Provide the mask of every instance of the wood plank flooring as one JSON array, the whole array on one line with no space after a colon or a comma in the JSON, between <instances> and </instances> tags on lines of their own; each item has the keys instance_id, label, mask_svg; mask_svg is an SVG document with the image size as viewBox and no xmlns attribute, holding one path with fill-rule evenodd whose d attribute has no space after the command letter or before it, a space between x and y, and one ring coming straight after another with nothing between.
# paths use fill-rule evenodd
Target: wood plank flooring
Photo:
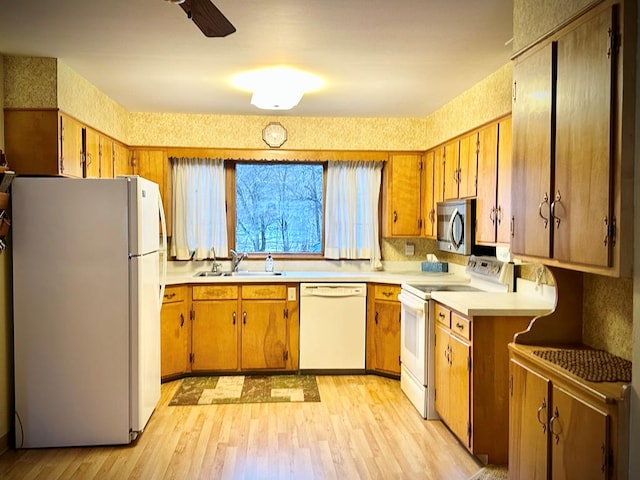
<instances>
[{"instance_id":1,"label":"wood plank flooring","mask_svg":"<svg viewBox=\"0 0 640 480\"><path fill-rule=\"evenodd\" d=\"M480 469L479 464L455 439L441 422L423 420L402 393L398 381L376 376L318 376L321 403L276 403L168 407L180 381L163 384L161 400L145 431L134 444L130 446L11 450L0 456L0 478L5 480L54 479L302 479L396 479L465 480Z\"/></svg>"}]
</instances>

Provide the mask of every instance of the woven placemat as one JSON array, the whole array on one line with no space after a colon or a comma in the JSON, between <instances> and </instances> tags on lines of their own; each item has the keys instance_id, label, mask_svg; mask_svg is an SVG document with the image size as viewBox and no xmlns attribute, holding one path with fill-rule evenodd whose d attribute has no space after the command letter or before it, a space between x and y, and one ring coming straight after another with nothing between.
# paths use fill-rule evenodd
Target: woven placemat
<instances>
[{"instance_id":1,"label":"woven placemat","mask_svg":"<svg viewBox=\"0 0 640 480\"><path fill-rule=\"evenodd\" d=\"M567 350L537 350L533 351L534 354L563 368L575 375L588 381L597 382L630 382L631 378L632 362L602 350L592 349L569 349Z\"/></svg>"}]
</instances>

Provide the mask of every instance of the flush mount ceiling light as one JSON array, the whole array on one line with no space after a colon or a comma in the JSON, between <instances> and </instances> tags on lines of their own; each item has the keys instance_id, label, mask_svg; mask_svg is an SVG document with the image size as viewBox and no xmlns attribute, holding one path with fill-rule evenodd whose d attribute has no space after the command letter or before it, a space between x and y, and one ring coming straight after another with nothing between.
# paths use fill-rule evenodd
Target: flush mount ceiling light
<instances>
[{"instance_id":1,"label":"flush mount ceiling light","mask_svg":"<svg viewBox=\"0 0 640 480\"><path fill-rule=\"evenodd\" d=\"M231 81L233 85L240 89L252 92L251 104L261 109L274 110L289 110L298 104L304 94L321 88L324 83L319 76L290 67L284 66L278 66L243 72L234 76Z\"/></svg>"}]
</instances>

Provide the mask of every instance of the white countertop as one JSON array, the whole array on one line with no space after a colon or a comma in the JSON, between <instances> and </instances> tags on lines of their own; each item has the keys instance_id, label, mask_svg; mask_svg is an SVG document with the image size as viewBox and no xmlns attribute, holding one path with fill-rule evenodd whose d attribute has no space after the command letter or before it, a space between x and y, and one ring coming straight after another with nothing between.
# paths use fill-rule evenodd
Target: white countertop
<instances>
[{"instance_id":1,"label":"white countertop","mask_svg":"<svg viewBox=\"0 0 640 480\"><path fill-rule=\"evenodd\" d=\"M521 293L491 292L456 292L434 291L431 295L432 299L441 303L448 307L468 316L525 316L529 315L536 316L550 312L555 305L547 299Z\"/></svg>"}]
</instances>

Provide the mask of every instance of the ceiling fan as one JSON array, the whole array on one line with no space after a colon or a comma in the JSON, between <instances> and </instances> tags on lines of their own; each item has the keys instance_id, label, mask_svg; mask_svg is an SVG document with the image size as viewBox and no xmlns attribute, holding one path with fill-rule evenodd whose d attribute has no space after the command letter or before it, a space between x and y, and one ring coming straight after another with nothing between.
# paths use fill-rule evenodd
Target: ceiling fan
<instances>
[{"instance_id":1,"label":"ceiling fan","mask_svg":"<svg viewBox=\"0 0 640 480\"><path fill-rule=\"evenodd\" d=\"M235 32L235 28L216 6L209 0L165 0L171 3L178 4L185 12L188 18L190 18L207 37L224 37Z\"/></svg>"}]
</instances>

